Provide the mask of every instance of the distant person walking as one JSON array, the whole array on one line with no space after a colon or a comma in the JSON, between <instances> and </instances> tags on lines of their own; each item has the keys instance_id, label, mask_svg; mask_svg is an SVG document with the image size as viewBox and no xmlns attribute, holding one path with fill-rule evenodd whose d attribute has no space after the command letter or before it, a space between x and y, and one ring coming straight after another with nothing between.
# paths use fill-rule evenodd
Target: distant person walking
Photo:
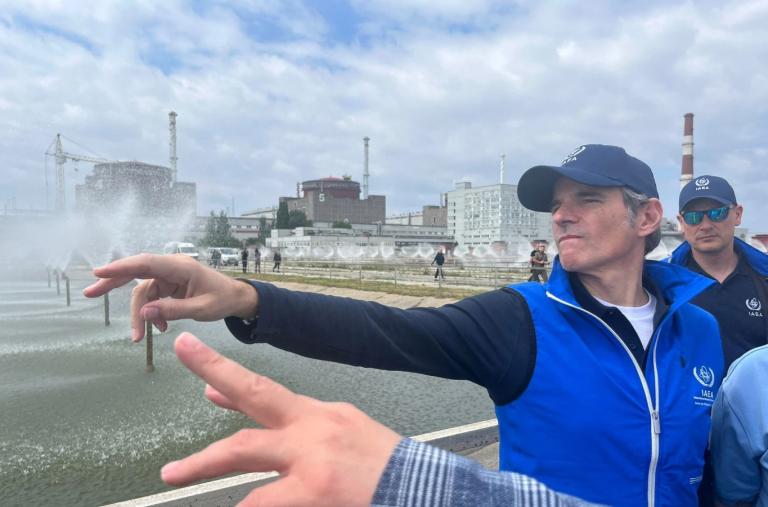
<instances>
[{"instance_id":1,"label":"distant person walking","mask_svg":"<svg viewBox=\"0 0 768 507\"><path fill-rule=\"evenodd\" d=\"M272 270L273 272L275 271L280 272L280 267L282 259L281 254L277 251L276 250L273 256L274 265Z\"/></svg>"},{"instance_id":2,"label":"distant person walking","mask_svg":"<svg viewBox=\"0 0 768 507\"><path fill-rule=\"evenodd\" d=\"M221 254L220 250L217 248L212 250L211 257L214 269L218 270L220 266L221 258Z\"/></svg>"},{"instance_id":3,"label":"distant person walking","mask_svg":"<svg viewBox=\"0 0 768 507\"><path fill-rule=\"evenodd\" d=\"M259 249L255 247L254 254L254 273L260 273L261 271L260 267L261 263L261 253Z\"/></svg>"},{"instance_id":4,"label":"distant person walking","mask_svg":"<svg viewBox=\"0 0 768 507\"><path fill-rule=\"evenodd\" d=\"M246 273L247 271L248 259L249 255L247 247L244 247L241 252L242 273Z\"/></svg>"},{"instance_id":5,"label":"distant person walking","mask_svg":"<svg viewBox=\"0 0 768 507\"><path fill-rule=\"evenodd\" d=\"M444 275L443 266L445 261L445 257L442 251L438 251L436 255L431 264L432 265L436 265L436 269L434 277L438 281L438 275L441 281L445 279Z\"/></svg>"},{"instance_id":6,"label":"distant person walking","mask_svg":"<svg viewBox=\"0 0 768 507\"><path fill-rule=\"evenodd\" d=\"M531 275L527 281L545 282L548 281L547 269L548 259L545 249L545 245L541 242L531 253L530 261L531 269ZM543 281L539 278L543 278Z\"/></svg>"}]
</instances>

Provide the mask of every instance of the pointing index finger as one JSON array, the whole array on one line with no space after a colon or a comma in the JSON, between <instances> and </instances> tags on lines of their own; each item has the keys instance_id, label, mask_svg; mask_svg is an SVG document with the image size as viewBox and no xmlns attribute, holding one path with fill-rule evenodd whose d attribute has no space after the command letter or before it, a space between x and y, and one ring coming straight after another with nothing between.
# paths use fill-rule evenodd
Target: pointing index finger
<instances>
[{"instance_id":1,"label":"pointing index finger","mask_svg":"<svg viewBox=\"0 0 768 507\"><path fill-rule=\"evenodd\" d=\"M94 269L94 274L100 278L137 278L141 279L158 278L170 280L178 279L183 275L185 270L182 268L184 259L176 256L162 255L145 253L117 260L106 265Z\"/></svg>"},{"instance_id":2,"label":"pointing index finger","mask_svg":"<svg viewBox=\"0 0 768 507\"><path fill-rule=\"evenodd\" d=\"M213 350L189 333L182 333L176 340L174 347L177 355L184 365L231 401L239 410L257 422L268 428L281 428L293 421L302 411L303 398L281 385L266 377L256 374Z\"/></svg>"}]
</instances>

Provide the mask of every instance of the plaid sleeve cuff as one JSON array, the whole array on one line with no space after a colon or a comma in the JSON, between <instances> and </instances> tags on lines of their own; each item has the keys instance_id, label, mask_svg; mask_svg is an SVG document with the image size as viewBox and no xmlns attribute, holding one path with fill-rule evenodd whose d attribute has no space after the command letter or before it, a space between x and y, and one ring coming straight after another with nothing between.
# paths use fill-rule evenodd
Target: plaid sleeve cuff
<instances>
[{"instance_id":1,"label":"plaid sleeve cuff","mask_svg":"<svg viewBox=\"0 0 768 507\"><path fill-rule=\"evenodd\" d=\"M449 505L453 507L475 507L479 505L535 507L581 507L591 505L569 496L557 494L536 480L520 474L487 470L473 460L409 439L403 439L397 446L380 479L372 504L378 507L408 507L442 505Z\"/></svg>"}]
</instances>

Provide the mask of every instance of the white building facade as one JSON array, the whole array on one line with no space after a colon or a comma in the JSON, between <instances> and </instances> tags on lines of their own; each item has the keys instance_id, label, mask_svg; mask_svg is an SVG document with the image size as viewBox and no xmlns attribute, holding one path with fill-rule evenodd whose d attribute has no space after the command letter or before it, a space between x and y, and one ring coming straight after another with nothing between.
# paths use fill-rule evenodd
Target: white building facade
<instances>
[{"instance_id":1,"label":"white building facade","mask_svg":"<svg viewBox=\"0 0 768 507\"><path fill-rule=\"evenodd\" d=\"M471 182L462 181L457 183L455 189L447 193L448 214L447 219L448 233L454 236L455 240L460 246L472 247L497 245L502 242L510 246L529 243L535 240L552 241L551 222L551 214L534 212L523 207L517 197L517 185L505 184L497 184L472 188Z\"/></svg>"}]
</instances>

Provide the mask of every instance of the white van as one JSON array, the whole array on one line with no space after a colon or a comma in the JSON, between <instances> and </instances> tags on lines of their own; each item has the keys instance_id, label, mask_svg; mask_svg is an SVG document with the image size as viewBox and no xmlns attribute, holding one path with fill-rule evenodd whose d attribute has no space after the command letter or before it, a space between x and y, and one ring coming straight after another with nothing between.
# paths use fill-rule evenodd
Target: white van
<instances>
[{"instance_id":1,"label":"white van","mask_svg":"<svg viewBox=\"0 0 768 507\"><path fill-rule=\"evenodd\" d=\"M170 242L165 244L163 251L164 254L179 254L188 255L198 261L199 255L198 250L192 243L180 242Z\"/></svg>"},{"instance_id":2,"label":"white van","mask_svg":"<svg viewBox=\"0 0 768 507\"><path fill-rule=\"evenodd\" d=\"M209 264L212 264L212 254L215 249L221 254L220 261L221 266L236 266L240 263L241 257L239 249L224 247L210 247L207 251L207 256L209 260Z\"/></svg>"}]
</instances>

